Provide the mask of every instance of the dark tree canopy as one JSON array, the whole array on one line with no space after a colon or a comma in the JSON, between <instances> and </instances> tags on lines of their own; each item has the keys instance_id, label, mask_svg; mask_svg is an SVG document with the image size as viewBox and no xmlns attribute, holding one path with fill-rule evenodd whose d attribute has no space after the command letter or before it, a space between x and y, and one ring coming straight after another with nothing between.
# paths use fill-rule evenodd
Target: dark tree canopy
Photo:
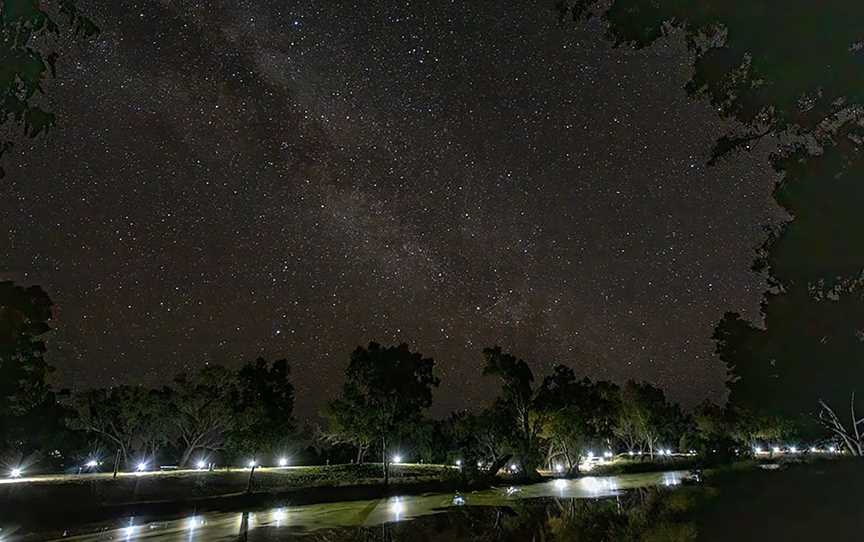
<instances>
[{"instance_id":1,"label":"dark tree canopy","mask_svg":"<svg viewBox=\"0 0 864 542\"><path fill-rule=\"evenodd\" d=\"M33 446L28 442L38 430L49 430L54 427L46 424L43 418L55 405L54 395L45 379L52 370L43 357L46 350L45 337L50 330L49 321L52 316L52 301L41 288L35 286L26 288L5 281L0 283L0 448L14 447L20 450L30 450Z\"/></svg>"},{"instance_id":2,"label":"dark tree canopy","mask_svg":"<svg viewBox=\"0 0 864 542\"><path fill-rule=\"evenodd\" d=\"M784 416L815 411L820 397L832 404L848 404L850 394L864 384L864 274L864 212L864 160L860 151L864 138L864 36L861 31L864 3L851 0L808 1L730 0L720 2L615 0L604 14L615 42L646 46L674 29L682 31L695 55L695 71L687 90L696 95L708 97L721 113L739 121L738 128L716 143L715 160L735 150L747 150L761 137L773 136L782 143L773 160L782 177L775 190L776 201L790 214L791 220L770 235L759 253L753 269L767 273L771 287L763 302L764 323L743 322L737 315L728 314L715 330L719 355L731 367L731 402ZM580 17L595 10L597 0L559 1L559 11L566 17Z\"/></svg>"},{"instance_id":3,"label":"dark tree canopy","mask_svg":"<svg viewBox=\"0 0 864 542\"><path fill-rule=\"evenodd\" d=\"M49 74L56 75L56 63L59 54L52 49L62 32L91 37L99 31L90 20L79 13L76 0L51 0L40 2L33 0L1 0L0 5L0 160L13 144L5 134L9 125L20 127L26 136L34 137L48 130L55 122L54 114L42 108L38 103L37 96L43 92L43 85ZM5 173L0 166L0 178Z\"/></svg>"}]
</instances>

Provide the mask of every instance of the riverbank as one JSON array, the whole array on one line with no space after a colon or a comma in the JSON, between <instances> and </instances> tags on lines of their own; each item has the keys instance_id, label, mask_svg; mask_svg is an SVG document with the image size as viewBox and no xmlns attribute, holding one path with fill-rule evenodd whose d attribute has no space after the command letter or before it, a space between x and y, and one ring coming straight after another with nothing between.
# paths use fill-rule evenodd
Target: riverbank
<instances>
[{"instance_id":1,"label":"riverbank","mask_svg":"<svg viewBox=\"0 0 864 542\"><path fill-rule=\"evenodd\" d=\"M141 473L122 473L115 479L110 473L44 476L4 481L0 485L0 520L26 523L33 520L64 522L71 517L95 520L126 515L171 514L185 514L191 511L222 509L265 503L276 500L294 505L347 500L379 498L394 494L413 494L431 491L447 491L459 486L454 467L439 465L404 464L391 466L391 482L389 486L382 485L380 464L257 468L252 479L251 491L247 491L250 469L214 470L191 470Z\"/></svg>"}]
</instances>

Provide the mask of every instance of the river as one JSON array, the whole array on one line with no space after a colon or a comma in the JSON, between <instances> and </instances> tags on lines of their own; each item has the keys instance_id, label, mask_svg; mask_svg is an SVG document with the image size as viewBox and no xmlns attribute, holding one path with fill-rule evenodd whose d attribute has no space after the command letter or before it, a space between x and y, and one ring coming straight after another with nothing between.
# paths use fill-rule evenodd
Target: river
<instances>
[{"instance_id":1,"label":"river","mask_svg":"<svg viewBox=\"0 0 864 542\"><path fill-rule=\"evenodd\" d=\"M312 540L343 541L364 540L447 540L456 542L481 539L474 530L502 529L502 518L514 516L513 508L530 509L533 515L545 515L550 502L560 502L618 497L638 488L679 485L689 474L685 471L665 472L582 478L572 480L558 479L530 485L503 487L464 493L440 493L298 506L284 505L261 509L206 513L182 518L127 518L113 522L88 525L70 525L66 531L28 533L9 525L0 531L0 542L56 540L90 542L145 540L149 542L190 541L264 541L300 538ZM430 529L439 536L429 538Z\"/></svg>"}]
</instances>

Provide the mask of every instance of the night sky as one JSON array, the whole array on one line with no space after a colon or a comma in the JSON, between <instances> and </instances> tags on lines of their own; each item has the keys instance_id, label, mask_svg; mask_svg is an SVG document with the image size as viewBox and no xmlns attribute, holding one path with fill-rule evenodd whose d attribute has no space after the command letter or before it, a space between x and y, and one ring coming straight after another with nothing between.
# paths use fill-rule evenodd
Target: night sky
<instances>
[{"instance_id":1,"label":"night sky","mask_svg":"<svg viewBox=\"0 0 864 542\"><path fill-rule=\"evenodd\" d=\"M723 398L724 369L713 355L712 327L727 309L755 316L765 282L748 270L765 225L780 216L770 197L774 179L767 160L771 143L710 168L705 164L714 141L730 126L708 105L684 94L692 59L676 36L641 51L609 44L602 22L560 23L549 1L527 2L146 1L102 0L82 4L103 30L98 39L83 47L66 47L46 100L59 116L59 125L46 139L20 142L6 161L8 176L0 185L0 274L24 284L41 284L57 304L49 357L60 386L167 383L177 372L212 363L235 365L260 355L292 362L300 416L313 413L338 390L349 353L357 344L405 342L437 360L442 383L433 412L483 404L496 394L496 382L481 377L481 348L497 344L535 362L538 373L560 361L593 378L650 380L684 403Z\"/></svg>"}]
</instances>

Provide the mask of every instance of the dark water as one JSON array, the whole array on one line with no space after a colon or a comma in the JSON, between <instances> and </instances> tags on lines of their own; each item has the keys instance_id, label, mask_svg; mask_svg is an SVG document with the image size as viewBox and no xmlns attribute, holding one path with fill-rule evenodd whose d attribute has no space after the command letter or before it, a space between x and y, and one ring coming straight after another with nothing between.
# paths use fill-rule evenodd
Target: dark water
<instances>
[{"instance_id":1,"label":"dark water","mask_svg":"<svg viewBox=\"0 0 864 542\"><path fill-rule=\"evenodd\" d=\"M644 488L678 486L688 475L683 471L664 472L550 481L521 487L503 487L463 494L444 493L298 506L285 505L266 509L208 513L179 519L149 518L145 521L134 517L115 522L90 525L70 525L67 530L59 532L27 533L11 524L0 531L0 542L40 540L70 540L89 542L145 540L155 542L182 541L267 541L299 538L314 541L404 540L408 541L531 540L540 533L551 532L569 515L580 513L593 502L601 502L603 507L630 506L633 498ZM544 533L539 539L549 539Z\"/></svg>"}]
</instances>

